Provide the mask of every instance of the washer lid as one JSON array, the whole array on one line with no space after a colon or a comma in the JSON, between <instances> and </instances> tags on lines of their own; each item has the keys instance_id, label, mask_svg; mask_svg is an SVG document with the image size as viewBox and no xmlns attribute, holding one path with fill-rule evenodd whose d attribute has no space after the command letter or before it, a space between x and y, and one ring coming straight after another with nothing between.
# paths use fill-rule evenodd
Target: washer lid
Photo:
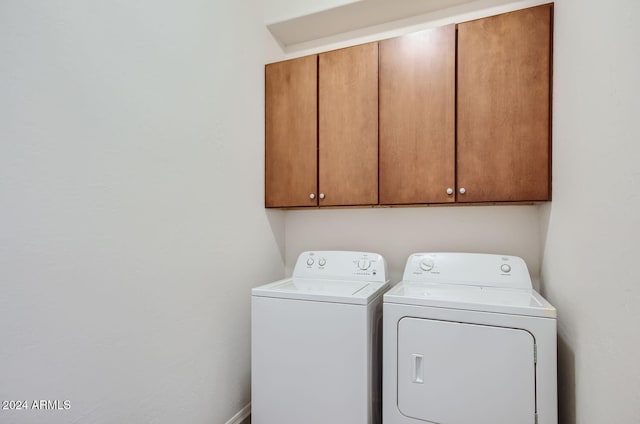
<instances>
[{"instance_id":1,"label":"washer lid","mask_svg":"<svg viewBox=\"0 0 640 424\"><path fill-rule=\"evenodd\" d=\"M365 305L388 288L388 282L379 282L328 280L311 279L289 278L265 285L252 289L252 296L327 302Z\"/></svg>"},{"instance_id":2,"label":"washer lid","mask_svg":"<svg viewBox=\"0 0 640 424\"><path fill-rule=\"evenodd\" d=\"M512 289L455 284L439 284L401 281L384 295L384 302L413 305L477 311L552 318L556 318L556 310L550 303L534 290Z\"/></svg>"}]
</instances>

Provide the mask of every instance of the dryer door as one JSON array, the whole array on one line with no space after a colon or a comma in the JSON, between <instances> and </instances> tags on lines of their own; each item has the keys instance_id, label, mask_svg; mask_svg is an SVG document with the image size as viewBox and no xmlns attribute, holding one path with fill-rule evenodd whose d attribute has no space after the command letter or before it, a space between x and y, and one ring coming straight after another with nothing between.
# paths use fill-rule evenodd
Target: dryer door
<instances>
[{"instance_id":1,"label":"dryer door","mask_svg":"<svg viewBox=\"0 0 640 424\"><path fill-rule=\"evenodd\" d=\"M406 317L400 320L398 328L398 408L405 416L428 422L447 424L533 424L535 420L535 340L529 332L517 329Z\"/></svg>"}]
</instances>

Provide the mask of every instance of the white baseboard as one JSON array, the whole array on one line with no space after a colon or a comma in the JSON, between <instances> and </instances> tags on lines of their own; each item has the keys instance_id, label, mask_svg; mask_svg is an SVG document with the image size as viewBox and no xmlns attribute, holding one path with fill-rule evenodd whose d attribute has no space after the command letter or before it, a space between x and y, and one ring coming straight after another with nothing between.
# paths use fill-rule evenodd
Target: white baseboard
<instances>
[{"instance_id":1,"label":"white baseboard","mask_svg":"<svg viewBox=\"0 0 640 424\"><path fill-rule=\"evenodd\" d=\"M244 407L230 419L225 423L227 424L241 424L251 413L251 402L250 402Z\"/></svg>"}]
</instances>

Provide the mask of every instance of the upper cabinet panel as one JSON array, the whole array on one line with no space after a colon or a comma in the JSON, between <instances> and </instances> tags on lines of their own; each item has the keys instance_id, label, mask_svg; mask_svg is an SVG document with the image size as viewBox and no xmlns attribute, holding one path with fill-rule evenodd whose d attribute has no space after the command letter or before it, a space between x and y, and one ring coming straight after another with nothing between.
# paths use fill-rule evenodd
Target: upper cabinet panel
<instances>
[{"instance_id":1,"label":"upper cabinet panel","mask_svg":"<svg viewBox=\"0 0 640 424\"><path fill-rule=\"evenodd\" d=\"M536 7L464 23L458 25L457 114L457 175L458 187L457 202L509 201L541 201L550 199L550 100L552 21L552 4Z\"/></svg>"},{"instance_id":2,"label":"upper cabinet panel","mask_svg":"<svg viewBox=\"0 0 640 424\"><path fill-rule=\"evenodd\" d=\"M378 203L378 43L372 43L319 54L319 206L356 205L372 205Z\"/></svg>"},{"instance_id":3,"label":"upper cabinet panel","mask_svg":"<svg viewBox=\"0 0 640 424\"><path fill-rule=\"evenodd\" d=\"M297 59L267 65L265 70L265 207L282 207L317 206L317 54Z\"/></svg>"},{"instance_id":4,"label":"upper cabinet panel","mask_svg":"<svg viewBox=\"0 0 640 424\"><path fill-rule=\"evenodd\" d=\"M445 26L400 37L266 65L266 159L265 206L270 207L296 207L465 203L530 202L551 200L551 90L553 23L553 5L549 4L454 25Z\"/></svg>"},{"instance_id":5,"label":"upper cabinet panel","mask_svg":"<svg viewBox=\"0 0 640 424\"><path fill-rule=\"evenodd\" d=\"M455 176L455 62L456 40L455 25L450 25L380 42L380 130L380 204L443 203L454 202Z\"/></svg>"}]
</instances>

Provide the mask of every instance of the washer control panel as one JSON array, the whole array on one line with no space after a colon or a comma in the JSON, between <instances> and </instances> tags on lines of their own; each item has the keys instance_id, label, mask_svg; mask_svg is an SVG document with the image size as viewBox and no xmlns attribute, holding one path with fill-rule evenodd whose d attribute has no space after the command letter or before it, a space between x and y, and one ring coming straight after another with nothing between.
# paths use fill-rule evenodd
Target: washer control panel
<instances>
[{"instance_id":1,"label":"washer control panel","mask_svg":"<svg viewBox=\"0 0 640 424\"><path fill-rule=\"evenodd\" d=\"M403 278L404 281L446 284L455 284L494 287L532 289L531 279L526 264L522 258L514 256L487 254L463 253L439 253L415 253L410 256L406 265Z\"/></svg>"},{"instance_id":2,"label":"washer control panel","mask_svg":"<svg viewBox=\"0 0 640 424\"><path fill-rule=\"evenodd\" d=\"M292 276L298 278L367 281L387 282L387 278L386 263L383 257L379 254L367 252L343 251L309 251L300 253Z\"/></svg>"}]
</instances>

